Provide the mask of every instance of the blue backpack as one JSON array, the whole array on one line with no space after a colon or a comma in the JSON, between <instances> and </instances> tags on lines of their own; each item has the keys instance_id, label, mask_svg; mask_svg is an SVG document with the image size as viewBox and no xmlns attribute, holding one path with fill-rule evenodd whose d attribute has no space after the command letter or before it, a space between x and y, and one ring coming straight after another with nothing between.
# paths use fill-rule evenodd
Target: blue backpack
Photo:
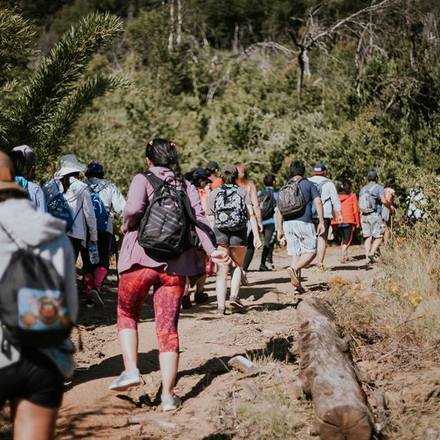
<instances>
[{"instance_id":1,"label":"blue backpack","mask_svg":"<svg viewBox=\"0 0 440 440\"><path fill-rule=\"evenodd\" d=\"M103 232L107 231L108 224L109 218L109 213L106 208L100 196L99 195L99 191L95 189L91 185L90 189L91 197L97 222L97 228L99 232Z\"/></svg>"},{"instance_id":2,"label":"blue backpack","mask_svg":"<svg viewBox=\"0 0 440 440\"><path fill-rule=\"evenodd\" d=\"M46 199L48 213L57 218L62 220L66 222L66 232L71 231L74 221L75 220L73 216L72 211L64 195L60 190L56 181L52 179L43 186L43 191L45 195Z\"/></svg>"}]
</instances>

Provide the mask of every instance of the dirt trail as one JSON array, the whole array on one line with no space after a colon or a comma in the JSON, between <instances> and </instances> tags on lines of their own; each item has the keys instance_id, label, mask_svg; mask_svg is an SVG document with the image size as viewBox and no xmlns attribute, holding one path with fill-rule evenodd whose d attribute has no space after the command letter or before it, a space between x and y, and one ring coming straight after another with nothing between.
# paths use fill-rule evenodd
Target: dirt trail
<instances>
[{"instance_id":1,"label":"dirt trail","mask_svg":"<svg viewBox=\"0 0 440 440\"><path fill-rule=\"evenodd\" d=\"M70 387L65 396L59 424L58 435L59 439L100 438L116 439L131 438L176 438L181 439L230 438L226 436L214 437L222 423L218 416L220 402L240 383L243 389L242 374L228 370L227 361L236 354L249 354L253 359L264 358L274 358L279 360L281 378L289 395L296 367L289 349L295 337L294 320L297 301L284 269L266 273L249 272L249 286L242 288L241 296L249 307L248 314L219 317L215 314L215 296L213 280L208 285L210 303L182 312L180 323L181 345L181 362L177 393L184 398L184 407L173 415L163 415L158 408L158 395L160 380L152 315L148 305L144 307L143 320L140 324L140 368L145 384L128 392L119 394L108 391L108 384L122 371L122 360L116 334L115 315L116 291L114 287L107 292L105 311L88 311L81 319L87 330L83 331L84 351L77 354L78 369ZM328 290L331 283L343 280L368 282L374 278L375 270L365 271L360 248L353 248L354 260L341 266L338 261L336 248L331 248L327 259L328 271L322 272L311 269L305 271L305 286L311 294ZM287 267L288 261L283 252L276 255L275 263L278 268ZM149 418L143 425L129 425L129 417L142 416ZM255 267L258 259L257 255L254 260ZM305 433L303 438L310 438Z\"/></svg>"}]
</instances>

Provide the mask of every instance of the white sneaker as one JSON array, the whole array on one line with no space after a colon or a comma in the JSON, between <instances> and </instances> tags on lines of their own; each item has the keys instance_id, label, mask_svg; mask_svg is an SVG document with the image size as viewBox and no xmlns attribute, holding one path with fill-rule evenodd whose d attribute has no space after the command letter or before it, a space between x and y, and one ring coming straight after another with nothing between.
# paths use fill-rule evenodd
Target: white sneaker
<instances>
[{"instance_id":1,"label":"white sneaker","mask_svg":"<svg viewBox=\"0 0 440 440\"><path fill-rule=\"evenodd\" d=\"M109 387L110 390L117 391L123 391L133 386L139 385L141 382L141 377L138 369L127 372L125 371L121 373L119 377L113 381Z\"/></svg>"},{"instance_id":2,"label":"white sneaker","mask_svg":"<svg viewBox=\"0 0 440 440\"><path fill-rule=\"evenodd\" d=\"M164 412L173 411L177 409L181 406L182 402L180 398L177 396L173 395L171 396L166 396L168 397L161 396L161 403L162 409Z\"/></svg>"}]
</instances>

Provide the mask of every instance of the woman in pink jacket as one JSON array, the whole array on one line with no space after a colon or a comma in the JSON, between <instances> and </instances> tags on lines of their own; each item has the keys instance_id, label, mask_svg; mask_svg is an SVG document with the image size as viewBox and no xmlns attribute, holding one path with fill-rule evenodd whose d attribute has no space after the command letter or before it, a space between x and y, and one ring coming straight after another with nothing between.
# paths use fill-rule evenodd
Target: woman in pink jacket
<instances>
[{"instance_id":1,"label":"woman in pink jacket","mask_svg":"<svg viewBox=\"0 0 440 440\"><path fill-rule=\"evenodd\" d=\"M145 174L141 173L134 176L130 186L123 214L124 219L123 228L125 234L121 249L118 270L120 274L117 317L119 336L124 362L125 370L109 387L113 390L124 390L141 382L140 374L137 367L138 345L138 336L137 327L143 303L151 287L155 288L153 299L154 305L156 330L162 379L162 407L164 411L174 410L181 404L180 399L173 393L178 369L179 351L178 322L182 297L184 293L186 277L200 273L200 260L191 248L173 259L165 260L149 255L138 241L138 231L140 222L155 191L149 178ZM226 262L228 258L223 251L217 251L208 234L209 229L196 188L181 176L177 153L175 144L164 139L153 139L146 147L147 166L150 173L168 184L185 190L198 225L205 226L195 228L203 248L213 261L220 264Z\"/></svg>"}]
</instances>

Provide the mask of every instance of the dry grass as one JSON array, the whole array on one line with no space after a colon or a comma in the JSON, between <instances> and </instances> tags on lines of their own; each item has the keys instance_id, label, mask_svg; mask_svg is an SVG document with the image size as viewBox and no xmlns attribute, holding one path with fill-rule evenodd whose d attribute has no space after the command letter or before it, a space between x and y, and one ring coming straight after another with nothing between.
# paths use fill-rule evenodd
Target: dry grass
<instances>
[{"instance_id":1,"label":"dry grass","mask_svg":"<svg viewBox=\"0 0 440 440\"><path fill-rule=\"evenodd\" d=\"M295 400L293 389L293 381L296 375L293 366L282 362L276 361L269 357L261 357L253 360L260 372L257 377L247 378L238 378L235 387L222 397L218 410L217 416L219 431L228 433L235 439L257 439L265 440L294 438L300 440L308 440L312 438L310 428L313 424L313 411L310 402Z\"/></svg>"}]
</instances>

